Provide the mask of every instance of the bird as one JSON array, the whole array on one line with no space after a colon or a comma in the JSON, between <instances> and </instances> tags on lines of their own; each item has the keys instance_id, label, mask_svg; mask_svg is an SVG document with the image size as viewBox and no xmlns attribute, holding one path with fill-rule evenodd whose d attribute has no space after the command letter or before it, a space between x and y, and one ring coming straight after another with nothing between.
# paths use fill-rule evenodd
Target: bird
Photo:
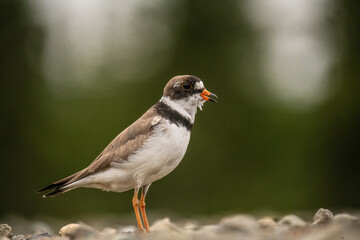
<instances>
[{"instance_id":1,"label":"bird","mask_svg":"<svg viewBox=\"0 0 360 240\"><path fill-rule=\"evenodd\" d=\"M134 189L132 203L136 218L139 231L146 232L150 231L145 209L145 198L151 184L167 175L177 167L185 155L189 142L192 128L194 124L196 114L198 109L202 110L203 104L207 101L216 102L217 95L206 90L201 79L191 75L180 75L170 79L163 90L163 94L159 101L148 110L137 120L115 137L89 166L65 178L55 182L39 190L38 192L49 191L44 198L57 196L61 194L80 187L101 189L107 191L122 192ZM140 200L137 198L141 190Z\"/></svg>"}]
</instances>

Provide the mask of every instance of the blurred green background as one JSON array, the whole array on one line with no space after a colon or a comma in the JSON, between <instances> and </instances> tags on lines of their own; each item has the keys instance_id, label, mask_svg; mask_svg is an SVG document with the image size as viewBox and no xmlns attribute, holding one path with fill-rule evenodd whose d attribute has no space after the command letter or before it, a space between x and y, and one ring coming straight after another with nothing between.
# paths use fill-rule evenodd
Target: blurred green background
<instances>
[{"instance_id":1,"label":"blurred green background","mask_svg":"<svg viewBox=\"0 0 360 240\"><path fill-rule=\"evenodd\" d=\"M360 118L360 28L359 1L341 0L296 0L292 1L272 0L231 0L227 1L209 0L154 1L140 0L125 1L79 0L74 1L40 0L22 1L0 0L0 100L1 108L0 217L14 213L30 217L41 215L68 217L86 214L128 214L132 212L131 199L133 193L106 193L91 189L79 189L52 199L42 199L36 190L87 166L117 134L135 120L161 97L163 88L171 77L182 74L191 74L201 78L208 89L219 96L219 104L207 103L197 117L187 154L177 169L165 178L154 183L150 189L147 201L149 211L170 211L184 216L269 210L274 211L314 210L320 207L342 209L360 208L360 156L359 152Z\"/></svg>"}]
</instances>

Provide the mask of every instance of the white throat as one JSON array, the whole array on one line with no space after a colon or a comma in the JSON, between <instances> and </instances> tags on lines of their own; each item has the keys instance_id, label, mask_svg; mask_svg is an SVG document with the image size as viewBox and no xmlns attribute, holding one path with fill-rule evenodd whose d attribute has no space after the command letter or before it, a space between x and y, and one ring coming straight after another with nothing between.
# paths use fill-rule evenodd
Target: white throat
<instances>
[{"instance_id":1,"label":"white throat","mask_svg":"<svg viewBox=\"0 0 360 240\"><path fill-rule=\"evenodd\" d=\"M195 116L197 112L198 103L196 102L191 101L187 101L183 99L179 100L172 100L168 97L166 96L164 96L159 100L164 103L174 110L176 111L184 117L189 119L191 123L194 123L195 119Z\"/></svg>"}]
</instances>

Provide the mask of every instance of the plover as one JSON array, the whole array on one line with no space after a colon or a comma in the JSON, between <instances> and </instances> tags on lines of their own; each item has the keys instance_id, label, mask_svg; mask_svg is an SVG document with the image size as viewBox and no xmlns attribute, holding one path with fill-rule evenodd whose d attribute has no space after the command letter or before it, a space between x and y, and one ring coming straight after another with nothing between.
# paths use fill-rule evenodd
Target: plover
<instances>
[{"instance_id":1,"label":"plover","mask_svg":"<svg viewBox=\"0 0 360 240\"><path fill-rule=\"evenodd\" d=\"M108 191L121 192L134 189L134 194L132 202L136 217L139 230L150 231L145 209L145 197L151 183L164 177L177 167L184 156L187 149L197 109L202 109L203 104L207 101L215 102L216 95L206 90L203 83L199 78L190 75L174 76L165 86L161 99L147 111L136 121L118 135L110 143L88 167L76 173L39 190L40 191L52 190L42 197L53 197L79 187L96 188ZM138 198L138 194L141 189L140 202Z\"/></svg>"}]
</instances>

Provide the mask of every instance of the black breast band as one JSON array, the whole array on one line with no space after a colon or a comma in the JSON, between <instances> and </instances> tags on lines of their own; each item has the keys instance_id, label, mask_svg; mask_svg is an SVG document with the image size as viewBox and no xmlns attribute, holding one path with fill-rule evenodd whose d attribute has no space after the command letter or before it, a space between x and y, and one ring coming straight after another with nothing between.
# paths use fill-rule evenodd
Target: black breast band
<instances>
[{"instance_id":1,"label":"black breast band","mask_svg":"<svg viewBox=\"0 0 360 240\"><path fill-rule=\"evenodd\" d=\"M154 105L156 106L154 106L157 113L162 117L169 120L170 122L175 124L178 126L182 126L186 127L187 130L191 131L192 127L193 127L193 123L191 123L189 119L183 116L179 113L170 107L166 104L160 101L159 102Z\"/></svg>"}]
</instances>

